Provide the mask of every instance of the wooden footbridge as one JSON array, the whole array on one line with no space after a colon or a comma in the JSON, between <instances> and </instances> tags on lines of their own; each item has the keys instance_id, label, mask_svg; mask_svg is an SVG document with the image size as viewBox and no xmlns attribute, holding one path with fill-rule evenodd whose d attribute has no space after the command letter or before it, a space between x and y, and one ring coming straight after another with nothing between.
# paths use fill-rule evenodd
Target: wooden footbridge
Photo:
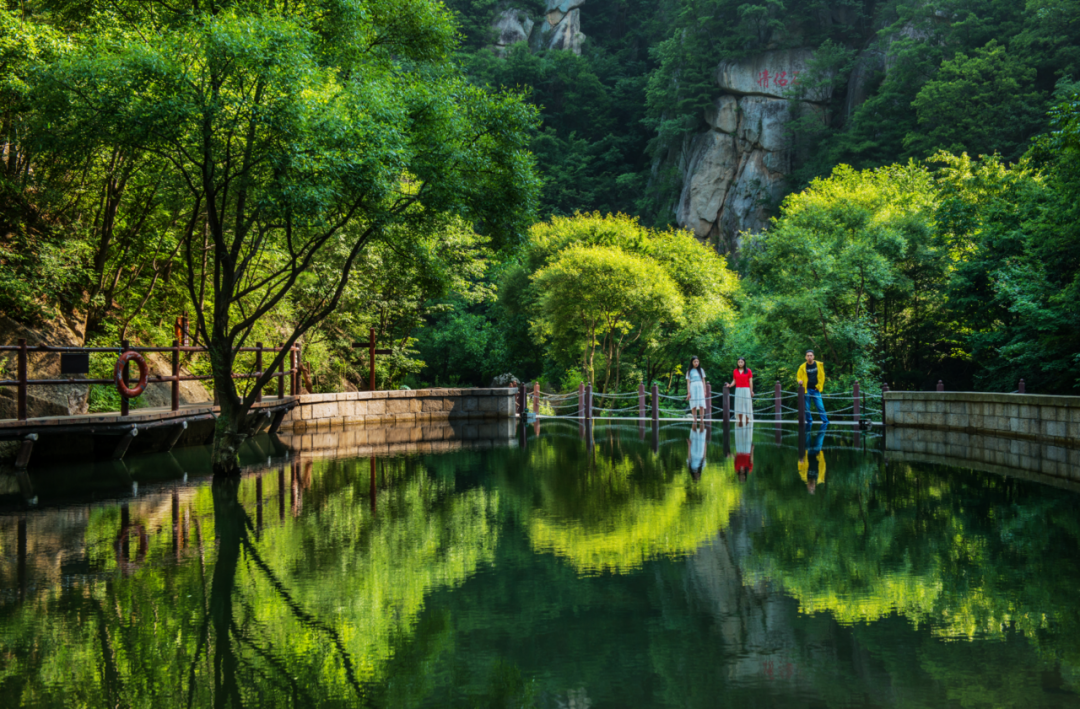
<instances>
[{"instance_id":1,"label":"wooden footbridge","mask_svg":"<svg viewBox=\"0 0 1080 709\"><path fill-rule=\"evenodd\" d=\"M595 393L591 384L580 384L576 392L557 394L542 392L539 383L519 383L517 397L517 413L522 418L653 422L658 423L691 420L690 410L685 396L662 394L655 383L648 391L642 382L636 392ZM822 395L831 425L852 426L864 429L882 424L882 394L862 392L856 381L851 391ZM804 424L809 421L808 398L800 383L795 391L785 391L778 380L772 392L755 396L752 403L752 420L781 424ZM704 420L730 422L737 417L732 405L734 396L726 383L717 393L709 382L705 385L707 405L703 411ZM889 391L884 385L881 391Z\"/></svg>"},{"instance_id":2,"label":"wooden footbridge","mask_svg":"<svg viewBox=\"0 0 1080 709\"><path fill-rule=\"evenodd\" d=\"M181 382L213 380L211 375L186 374L181 366L182 359L206 352L208 348L183 344L178 338L170 347L133 347L126 340L117 347L75 347L27 344L26 340L19 340L17 345L0 345L0 353L15 353L16 378L0 380L0 387L15 387L15 419L0 420L0 441L20 442L14 463L16 469L25 469L33 456L36 462L77 458L84 460L121 460L130 452L167 452L178 446L202 445L211 442L219 408L214 402L182 403L180 393ZM116 386L121 392L121 410L114 412L28 417L28 403L32 389L59 385ZM256 432L275 431L288 411L296 405L300 391L301 347L295 344L289 351L287 370L284 360L272 379L276 381L276 396L257 395L256 402L248 414L249 423ZM170 384L170 406L131 409L130 399L122 394L156 383ZM59 355L61 376L33 379L28 376L30 356ZM253 379L263 375L263 356L279 353L283 348L267 348L257 342L255 346L240 348L240 352L253 354L254 367L251 372L233 374L234 379ZM88 376L90 355L114 355L118 357L115 378L92 378ZM151 375L141 355L149 353L170 355L172 371L167 375ZM136 385L131 382L131 364L133 360L142 371Z\"/></svg>"}]
</instances>

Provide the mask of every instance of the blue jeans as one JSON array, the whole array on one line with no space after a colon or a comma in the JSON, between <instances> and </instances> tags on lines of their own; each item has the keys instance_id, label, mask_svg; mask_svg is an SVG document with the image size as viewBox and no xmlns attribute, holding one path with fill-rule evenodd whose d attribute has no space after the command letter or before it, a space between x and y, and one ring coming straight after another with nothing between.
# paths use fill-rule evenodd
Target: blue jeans
<instances>
[{"instance_id":1,"label":"blue jeans","mask_svg":"<svg viewBox=\"0 0 1080 709\"><path fill-rule=\"evenodd\" d=\"M829 420L825 411L821 393L815 389L810 389L806 394L806 414L807 422L813 424L812 408L816 407L822 422L828 424Z\"/></svg>"}]
</instances>

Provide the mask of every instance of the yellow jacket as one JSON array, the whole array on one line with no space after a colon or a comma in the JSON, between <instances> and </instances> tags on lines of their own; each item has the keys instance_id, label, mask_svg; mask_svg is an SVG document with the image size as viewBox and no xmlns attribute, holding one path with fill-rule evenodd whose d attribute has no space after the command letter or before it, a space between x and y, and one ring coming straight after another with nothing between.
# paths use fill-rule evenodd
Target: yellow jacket
<instances>
[{"instance_id":1,"label":"yellow jacket","mask_svg":"<svg viewBox=\"0 0 1080 709\"><path fill-rule=\"evenodd\" d=\"M817 378L817 384L816 388L819 392L823 391L825 379L825 373L822 361L815 360L818 369ZM803 385L805 391L807 388L808 377L806 373L806 363L804 362L799 368L797 372L797 381Z\"/></svg>"},{"instance_id":2,"label":"yellow jacket","mask_svg":"<svg viewBox=\"0 0 1080 709\"><path fill-rule=\"evenodd\" d=\"M804 453L798 463L798 472L803 482L806 483L808 479L809 465L809 453ZM825 481L826 465L823 452L817 451L818 471L817 483L822 485Z\"/></svg>"}]
</instances>

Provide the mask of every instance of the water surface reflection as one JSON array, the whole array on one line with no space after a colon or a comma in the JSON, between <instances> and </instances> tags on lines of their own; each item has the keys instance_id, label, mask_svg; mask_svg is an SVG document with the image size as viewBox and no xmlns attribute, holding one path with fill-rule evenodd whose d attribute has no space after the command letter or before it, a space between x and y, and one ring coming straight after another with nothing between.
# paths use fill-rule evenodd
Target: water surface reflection
<instances>
[{"instance_id":1,"label":"water surface reflection","mask_svg":"<svg viewBox=\"0 0 1080 709\"><path fill-rule=\"evenodd\" d=\"M360 441L352 435L346 457L334 457L330 439L275 457L271 443L261 446L268 458L235 481L182 480L143 482L135 497L20 510L0 515L0 695L22 706L691 706L1077 706L1080 702L1080 531L1074 494L1026 481L915 462L887 461L874 439L829 430L711 429L665 426L654 436L638 427L547 423L473 444L383 448L358 458Z\"/></svg>"}]
</instances>

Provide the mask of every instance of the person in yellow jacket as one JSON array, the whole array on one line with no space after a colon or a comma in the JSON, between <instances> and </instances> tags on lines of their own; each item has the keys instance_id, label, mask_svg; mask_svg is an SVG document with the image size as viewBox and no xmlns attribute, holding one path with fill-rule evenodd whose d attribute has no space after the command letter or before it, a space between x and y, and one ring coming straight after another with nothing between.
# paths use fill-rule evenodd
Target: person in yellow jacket
<instances>
[{"instance_id":1,"label":"person in yellow jacket","mask_svg":"<svg viewBox=\"0 0 1080 709\"><path fill-rule=\"evenodd\" d=\"M824 424L815 436L809 430L807 434L806 449L798 463L798 471L802 481L806 484L809 493L814 495L817 484L825 484L826 465L823 450L824 439L828 424Z\"/></svg>"},{"instance_id":2,"label":"person in yellow jacket","mask_svg":"<svg viewBox=\"0 0 1080 709\"><path fill-rule=\"evenodd\" d=\"M813 424L812 406L816 407L823 424L828 425L829 421L824 406L821 394L825 383L825 373L823 363L816 361L813 350L807 350L804 363L800 366L797 372L797 381L803 385L806 396L806 418L808 423Z\"/></svg>"}]
</instances>

